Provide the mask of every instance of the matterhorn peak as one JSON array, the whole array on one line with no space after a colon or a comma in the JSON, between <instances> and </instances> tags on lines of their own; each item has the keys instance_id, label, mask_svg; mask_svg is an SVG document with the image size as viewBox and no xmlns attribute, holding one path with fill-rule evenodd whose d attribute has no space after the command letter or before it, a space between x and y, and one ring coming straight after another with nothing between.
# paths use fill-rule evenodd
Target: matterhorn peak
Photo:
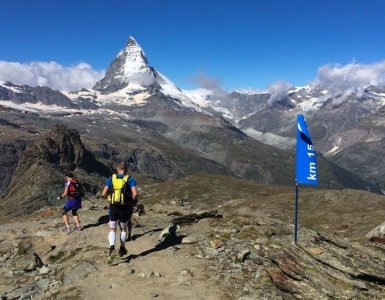
<instances>
[{"instance_id":1,"label":"matterhorn peak","mask_svg":"<svg viewBox=\"0 0 385 300\"><path fill-rule=\"evenodd\" d=\"M119 52L118 57L121 57L124 62L125 72L126 76L148 67L148 63L147 58L143 50L134 38L131 35L128 40L125 48Z\"/></svg>"},{"instance_id":2,"label":"matterhorn peak","mask_svg":"<svg viewBox=\"0 0 385 300\"><path fill-rule=\"evenodd\" d=\"M148 64L147 58L143 50L134 38L130 36L124 49L120 51L115 59L111 63L107 70L105 77L94 85L94 89L106 93L116 92L128 86L130 83L143 85L151 85L153 81L152 71Z\"/></svg>"},{"instance_id":3,"label":"matterhorn peak","mask_svg":"<svg viewBox=\"0 0 385 300\"><path fill-rule=\"evenodd\" d=\"M179 100L183 102L189 100L177 86L166 77L160 73L154 68L149 66L145 53L134 37L130 36L124 48L120 51L115 59L111 63L104 78L95 84L94 89L104 94L110 94L117 93L119 99L127 100L133 99L133 95L142 97L148 97L158 92Z\"/></svg>"},{"instance_id":4,"label":"matterhorn peak","mask_svg":"<svg viewBox=\"0 0 385 300\"><path fill-rule=\"evenodd\" d=\"M141 47L140 46L137 42L133 36L129 36L127 43L127 46L132 46L130 47L135 46Z\"/></svg>"}]
</instances>

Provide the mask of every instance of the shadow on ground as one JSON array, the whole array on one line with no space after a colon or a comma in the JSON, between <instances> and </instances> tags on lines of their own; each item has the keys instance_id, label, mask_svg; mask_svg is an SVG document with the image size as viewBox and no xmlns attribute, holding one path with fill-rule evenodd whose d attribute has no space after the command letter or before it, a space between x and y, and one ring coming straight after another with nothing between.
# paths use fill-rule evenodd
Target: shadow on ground
<instances>
[{"instance_id":1,"label":"shadow on ground","mask_svg":"<svg viewBox=\"0 0 385 300\"><path fill-rule=\"evenodd\" d=\"M109 215L104 215L100 217L99 217L98 221L96 223L92 224L88 224L84 226L83 225L83 230L85 230L89 228L100 226L104 224L107 224L109 221Z\"/></svg>"}]
</instances>

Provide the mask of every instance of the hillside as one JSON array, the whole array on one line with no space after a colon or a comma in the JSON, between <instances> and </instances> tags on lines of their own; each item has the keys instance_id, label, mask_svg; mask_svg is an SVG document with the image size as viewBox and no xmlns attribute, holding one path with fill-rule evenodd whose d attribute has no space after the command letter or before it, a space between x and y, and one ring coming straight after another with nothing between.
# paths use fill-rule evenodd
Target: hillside
<instances>
[{"instance_id":1,"label":"hillside","mask_svg":"<svg viewBox=\"0 0 385 300\"><path fill-rule=\"evenodd\" d=\"M27 217L13 219L11 223L2 223L0 238L0 257L3 262L0 268L0 291L3 299L16 299L21 297L74 299L91 299L119 298L127 293L138 299L156 298L161 299L256 299L260 298L289 299L365 298L382 299L385 289L383 245L366 242L363 238L364 234L371 229L371 223L382 223L383 217L379 212L385 208L383 196L354 191L302 191L301 202L299 244L293 245L293 225L285 221L292 215L293 194L290 187L262 185L229 177L210 175L197 175L165 183L156 183L148 181L140 186L141 203L145 205L146 215L135 216L136 227L133 232L133 240L127 243L129 254L121 259L117 259L110 265L106 264L107 252L107 228L108 212L104 200L85 201L80 214L84 230L66 235L61 231L62 226L59 209L45 208ZM181 226L176 235L171 234L159 241L161 231L173 223ZM356 206L361 200L365 196L372 205L361 205L359 209L340 212L348 199L351 206ZM198 219L204 214L219 208L214 217ZM369 223L365 224L359 219L359 214L368 216ZM315 223L305 216L317 215ZM33 253L37 254L41 261L35 260Z\"/></svg>"}]
</instances>

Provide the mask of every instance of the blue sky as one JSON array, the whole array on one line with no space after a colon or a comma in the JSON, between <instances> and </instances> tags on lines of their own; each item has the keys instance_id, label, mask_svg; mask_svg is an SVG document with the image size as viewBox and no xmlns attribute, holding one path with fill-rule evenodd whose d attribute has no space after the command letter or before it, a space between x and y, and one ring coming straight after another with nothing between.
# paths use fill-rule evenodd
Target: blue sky
<instances>
[{"instance_id":1,"label":"blue sky","mask_svg":"<svg viewBox=\"0 0 385 300\"><path fill-rule=\"evenodd\" d=\"M279 80L287 81L295 85L304 85L316 78L318 68L324 65L338 63L344 65L355 61L361 64L375 63L385 59L385 1L368 0L364 1L350 0L319 1L315 0L257 1L246 0L230 1L188 1L164 0L110 1L85 0L47 1L39 0L9 1L1 0L0 37L0 61L26 63L34 61L54 61L61 65L70 66L84 61L97 70L106 69L111 61L125 44L128 36L133 35L145 51L152 65L182 88L194 87L188 79L201 74L220 79L225 88L232 89L251 87L263 89L268 85Z\"/></svg>"}]
</instances>

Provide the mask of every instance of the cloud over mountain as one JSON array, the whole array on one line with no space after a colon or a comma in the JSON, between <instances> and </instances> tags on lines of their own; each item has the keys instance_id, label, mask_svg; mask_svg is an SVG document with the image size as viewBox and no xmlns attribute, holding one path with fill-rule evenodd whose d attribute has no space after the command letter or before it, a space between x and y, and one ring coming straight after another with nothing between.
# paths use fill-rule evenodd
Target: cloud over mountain
<instances>
[{"instance_id":1,"label":"cloud over mountain","mask_svg":"<svg viewBox=\"0 0 385 300\"><path fill-rule=\"evenodd\" d=\"M275 103L273 102L279 101L283 98L286 97L288 92L293 86L291 83L284 81L278 81L268 86L268 92L270 93L270 97L268 100L268 104L271 105Z\"/></svg>"},{"instance_id":2,"label":"cloud over mountain","mask_svg":"<svg viewBox=\"0 0 385 300\"><path fill-rule=\"evenodd\" d=\"M53 61L49 62L35 61L27 63L0 61L0 80L5 81L9 81L18 84L24 84L32 86L47 86L51 88L64 91L67 90L77 90L83 88L92 88L93 85L104 76L105 72L104 70L94 70L89 64L82 62L72 66L65 66Z\"/></svg>"},{"instance_id":3,"label":"cloud over mountain","mask_svg":"<svg viewBox=\"0 0 385 300\"><path fill-rule=\"evenodd\" d=\"M337 64L331 65L325 65L319 68L316 80L311 84L318 85L324 85L341 91L345 91L353 89L359 91L370 85L379 86L383 86L385 83L385 60L371 64L361 64L354 62L344 65Z\"/></svg>"}]
</instances>

